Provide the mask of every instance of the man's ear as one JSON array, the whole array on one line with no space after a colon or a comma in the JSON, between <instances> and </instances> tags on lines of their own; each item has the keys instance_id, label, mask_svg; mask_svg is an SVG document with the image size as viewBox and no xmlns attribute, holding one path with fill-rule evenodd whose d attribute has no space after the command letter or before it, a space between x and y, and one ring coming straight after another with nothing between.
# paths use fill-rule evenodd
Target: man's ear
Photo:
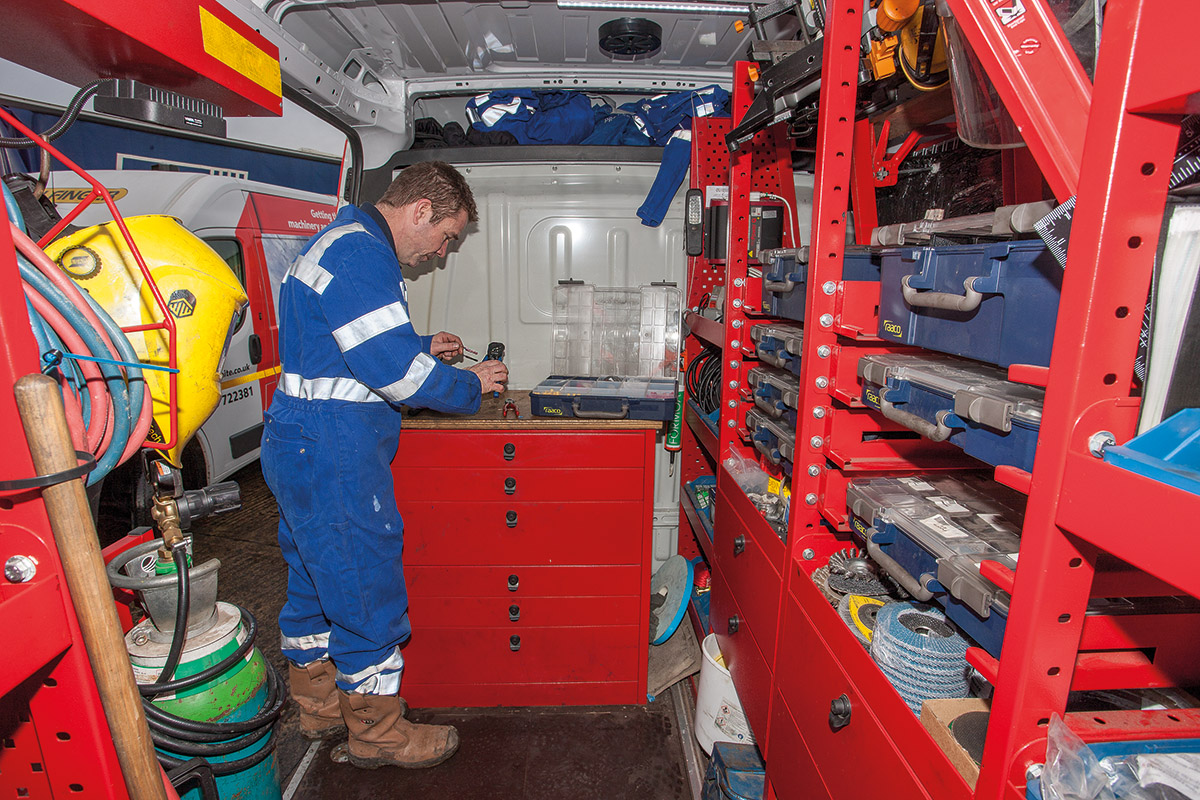
<instances>
[{"instance_id":1,"label":"man's ear","mask_svg":"<svg viewBox=\"0 0 1200 800\"><path fill-rule=\"evenodd\" d=\"M413 220L414 226L420 226L427 225L432 218L433 213L432 204L429 199L423 198L413 203Z\"/></svg>"}]
</instances>

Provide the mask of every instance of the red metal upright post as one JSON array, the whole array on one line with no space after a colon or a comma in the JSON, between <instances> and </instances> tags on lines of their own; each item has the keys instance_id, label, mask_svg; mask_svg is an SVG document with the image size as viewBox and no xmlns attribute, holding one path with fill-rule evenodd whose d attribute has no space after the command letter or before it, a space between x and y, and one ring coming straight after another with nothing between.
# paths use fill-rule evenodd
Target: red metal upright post
<instances>
[{"instance_id":1,"label":"red metal upright post","mask_svg":"<svg viewBox=\"0 0 1200 800\"><path fill-rule=\"evenodd\" d=\"M1052 714L1064 712L1069 690L1086 682L1077 658L1098 550L1069 535L1061 523L1074 507L1134 503L1116 484L1104 487L1070 484L1075 465L1095 462L1088 442L1098 431L1110 431L1119 442L1132 436L1138 402L1130 397L1133 361L1160 231L1166 188L1179 131L1179 120L1134 114L1134 90L1146 75L1158 76L1177 50L1173 41L1148 35L1148 31L1167 31L1178 10L1147 0L1132 0L1109 7L1096 78L1096 88L1087 130L1075 216L1058 318L1046 398L1015 585L976 798L1023 797L1027 765L1044 760L1046 724ZM1136 548L1146 553L1148 569L1169 578L1172 563L1193 561L1184 554L1157 546L1145 533L1124 530L1120 535L1137 540ZM1140 722L1141 731L1168 737L1186 733L1180 725L1147 719ZM1072 532L1087 540L1100 534L1080 526ZM1194 72L1189 72L1192 93L1200 87Z\"/></svg>"}]
</instances>

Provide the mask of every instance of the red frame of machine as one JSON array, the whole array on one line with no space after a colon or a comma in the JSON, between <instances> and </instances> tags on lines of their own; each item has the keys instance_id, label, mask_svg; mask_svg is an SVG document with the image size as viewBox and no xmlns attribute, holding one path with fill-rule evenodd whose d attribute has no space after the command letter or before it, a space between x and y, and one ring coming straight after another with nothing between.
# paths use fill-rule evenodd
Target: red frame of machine
<instances>
[{"instance_id":1,"label":"red frame of machine","mask_svg":"<svg viewBox=\"0 0 1200 800\"><path fill-rule=\"evenodd\" d=\"M1005 159L1006 203L1037 199L1042 175L1060 200L1079 193L1051 369L1014 368L1010 378L1048 387L1035 471L996 469L996 480L1030 495L1022 548L1024 570L994 577L1012 586L1014 598L1002 661L973 650L970 659L995 680L996 692L983 768L974 790L967 786L825 603L807 576L827 554L849 542L819 532L822 516L835 523L844 504L845 473L830 481L824 468L831 441L839 441L854 402L847 388L816 379L851 373L836 367L874 339L860 312L870 296L840 280L846 194L853 194L859 242L865 243L875 219L874 196L880 156L870 121L854 122L853 90L857 65L858 2L838 0L829 3L819 124L811 251L792 512L778 616L753 622L760 657L734 676L751 722L769 715L769 729L759 732L771 779L818 796L838 794L822 773L851 771L858 752L849 746L818 771L793 758L785 765L770 756L779 746L805 748L811 757L824 752L819 728L779 682L787 669L788 638L797 629L788 609L794 602L838 661L854 697L861 700L909 769L891 773L897 781L912 780L932 797L1023 798L1028 766L1044 760L1046 724L1052 714L1063 714L1069 688L1172 685L1194 678L1186 664L1200 657L1196 644L1175 645L1173 656L1152 663L1135 651L1156 636L1154 620L1088 620L1083 616L1089 597L1186 593L1200 597L1200 583L1185 554L1195 550L1182 526L1161 525L1152 542L1128 534L1150 519L1193 519L1200 498L1113 467L1089 453L1088 438L1107 430L1121 443L1133 436L1138 404L1129 391L1141 315L1150 279L1181 114L1200 111L1200 84L1171 45L1171 11L1143 0L1120 5L1108 14L1094 91L1042 0L1023 0L1024 15L1013 25L1012 0L949 0L1028 143L1039 174L1023 151ZM1198 737L1200 712L1177 711L1066 714L1067 723L1086 741ZM702 422L691 427L717 464L742 444L735 430L744 352L734 352L728 316L725 324L692 318L692 333L701 340L725 345L720 443L715 451ZM759 172L735 156L729 173L731 220L743 214ZM724 276L729 298L746 300L745 261L731 253ZM693 156L693 186L722 182L695 174L723 154L701 139ZM745 508L736 515L759 548L775 534ZM735 72L735 121L749 102L746 64ZM698 258L689 277L720 285L723 276ZM728 564L718 525L718 542L704 548L711 563ZM716 604L740 615L752 601L733 592L731 599ZM713 593L730 592L728 576L717 575ZM1105 503L1112 497L1138 497L1138 502ZM774 659L763 642L779 642ZM741 506L722 491L722 504ZM806 410L824 408L819 420ZM690 467L703 473L703 458ZM771 595L773 581L758 590Z\"/></svg>"}]
</instances>

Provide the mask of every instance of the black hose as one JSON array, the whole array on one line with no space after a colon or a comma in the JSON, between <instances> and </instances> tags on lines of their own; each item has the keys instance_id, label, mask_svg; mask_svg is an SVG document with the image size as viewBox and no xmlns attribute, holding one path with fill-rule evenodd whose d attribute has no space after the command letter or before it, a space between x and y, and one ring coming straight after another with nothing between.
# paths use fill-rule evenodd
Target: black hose
<instances>
[{"instance_id":1,"label":"black hose","mask_svg":"<svg viewBox=\"0 0 1200 800\"><path fill-rule=\"evenodd\" d=\"M276 740L272 739L259 751L244 758L233 761L213 763L209 762L213 773L217 777L238 773L250 768L264 761L276 748ZM185 761L181 759L174 758L160 752L157 756L160 763L168 770L181 766Z\"/></svg>"},{"instance_id":2,"label":"black hose","mask_svg":"<svg viewBox=\"0 0 1200 800\"><path fill-rule=\"evenodd\" d=\"M160 684L172 678L178 666L186 637L187 624L190 607L190 578L186 547L178 546L172 549L172 558L177 571L177 605L174 630L170 647L163 669L155 682Z\"/></svg>"},{"instance_id":3,"label":"black hose","mask_svg":"<svg viewBox=\"0 0 1200 800\"><path fill-rule=\"evenodd\" d=\"M263 707L255 717L248 720L237 722L208 722L186 719L170 714L155 706L144 703L148 720L153 720L160 728L182 738L190 738L195 734L239 734L254 730L268 720L273 721L281 712L287 696L281 691L283 679L273 665L268 664L267 680L268 684L268 695ZM211 741L216 739L193 738L192 741Z\"/></svg>"},{"instance_id":4,"label":"black hose","mask_svg":"<svg viewBox=\"0 0 1200 800\"><path fill-rule=\"evenodd\" d=\"M73 98L61 117L46 131L40 134L41 138L48 142L55 140L69 129L79 116L85 103L104 86L115 83L115 79L109 78L102 78L90 82L82 87ZM0 137L0 148L26 149L39 146L33 139L22 137L11 138L7 137Z\"/></svg>"},{"instance_id":5,"label":"black hose","mask_svg":"<svg viewBox=\"0 0 1200 800\"><path fill-rule=\"evenodd\" d=\"M252 647L257 631L257 622L251 613L243 608L239 608L247 631L245 639L234 652L221 661L193 675L176 680L140 685L138 690L145 697L188 689L205 682L221 674L234 664L241 660Z\"/></svg>"},{"instance_id":6,"label":"black hose","mask_svg":"<svg viewBox=\"0 0 1200 800\"><path fill-rule=\"evenodd\" d=\"M157 746L181 755L209 757L227 754L241 749L255 743L271 732L271 726L263 726L246 735L231 739L226 739L220 742L206 742L198 743L171 736L166 733L160 732L153 734L154 741Z\"/></svg>"}]
</instances>

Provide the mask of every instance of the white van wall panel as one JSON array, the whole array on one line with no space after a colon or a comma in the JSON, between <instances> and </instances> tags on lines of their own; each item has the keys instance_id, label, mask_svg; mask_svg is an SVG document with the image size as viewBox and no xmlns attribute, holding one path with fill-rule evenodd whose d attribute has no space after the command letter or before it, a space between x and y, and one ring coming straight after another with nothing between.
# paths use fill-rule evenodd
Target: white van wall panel
<instances>
[{"instance_id":1,"label":"white van wall panel","mask_svg":"<svg viewBox=\"0 0 1200 800\"><path fill-rule=\"evenodd\" d=\"M562 22L562 39L563 47L562 60L567 63L578 62L587 63L592 44L592 29L587 15L573 14L564 14Z\"/></svg>"}]
</instances>

